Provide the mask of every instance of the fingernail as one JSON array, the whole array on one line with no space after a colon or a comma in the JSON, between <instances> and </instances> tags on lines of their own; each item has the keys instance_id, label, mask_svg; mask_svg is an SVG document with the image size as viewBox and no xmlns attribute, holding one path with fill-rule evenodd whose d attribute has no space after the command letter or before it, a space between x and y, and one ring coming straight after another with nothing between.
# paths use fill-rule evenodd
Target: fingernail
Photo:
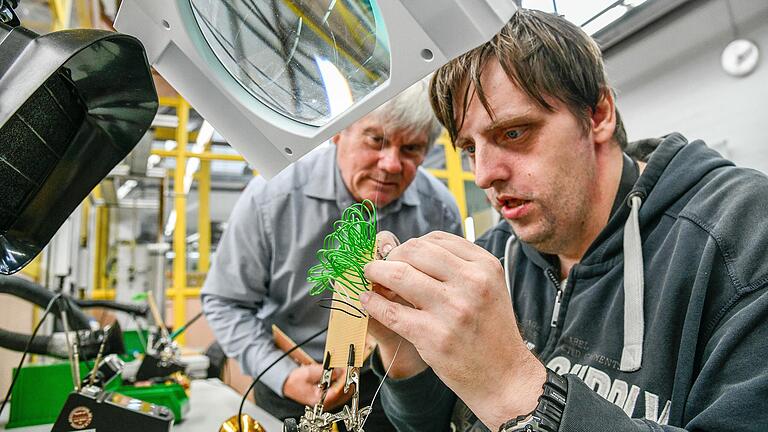
<instances>
[{"instance_id":1,"label":"fingernail","mask_svg":"<svg viewBox=\"0 0 768 432\"><path fill-rule=\"evenodd\" d=\"M382 248L382 255L385 260L387 256L390 253L393 248L393 246L389 244L385 244Z\"/></svg>"},{"instance_id":2,"label":"fingernail","mask_svg":"<svg viewBox=\"0 0 768 432\"><path fill-rule=\"evenodd\" d=\"M362 292L359 296L360 301L363 305L368 302L369 298L370 300L371 293L366 291L364 292Z\"/></svg>"}]
</instances>

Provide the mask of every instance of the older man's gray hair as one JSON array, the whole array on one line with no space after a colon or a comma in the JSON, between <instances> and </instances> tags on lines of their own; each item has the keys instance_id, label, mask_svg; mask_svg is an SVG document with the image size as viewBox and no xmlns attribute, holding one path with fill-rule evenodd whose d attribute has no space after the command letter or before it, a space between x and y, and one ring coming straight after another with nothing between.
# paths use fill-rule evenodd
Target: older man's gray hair
<instances>
[{"instance_id":1,"label":"older man's gray hair","mask_svg":"<svg viewBox=\"0 0 768 432\"><path fill-rule=\"evenodd\" d=\"M433 113L429 100L429 76L408 88L372 112L376 116L383 121L387 128L414 131L426 131L428 135L429 151L442 131L442 127Z\"/></svg>"}]
</instances>

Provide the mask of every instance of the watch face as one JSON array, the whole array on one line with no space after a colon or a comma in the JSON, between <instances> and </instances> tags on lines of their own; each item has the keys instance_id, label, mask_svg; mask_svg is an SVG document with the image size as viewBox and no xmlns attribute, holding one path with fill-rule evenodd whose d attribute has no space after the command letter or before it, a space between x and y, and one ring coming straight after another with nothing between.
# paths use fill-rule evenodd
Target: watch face
<instances>
[{"instance_id":1,"label":"watch face","mask_svg":"<svg viewBox=\"0 0 768 432\"><path fill-rule=\"evenodd\" d=\"M751 41L744 39L737 39L728 44L724 50L721 57L721 64L725 72L733 76L739 77L748 75L757 67L759 59L759 49L756 44Z\"/></svg>"}]
</instances>

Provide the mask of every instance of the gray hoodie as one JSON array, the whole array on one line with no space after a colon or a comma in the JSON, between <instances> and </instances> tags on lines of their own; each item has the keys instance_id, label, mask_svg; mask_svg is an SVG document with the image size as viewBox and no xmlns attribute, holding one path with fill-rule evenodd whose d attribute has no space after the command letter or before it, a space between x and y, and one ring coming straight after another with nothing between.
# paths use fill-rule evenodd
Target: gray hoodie
<instances>
[{"instance_id":1,"label":"gray hoodie","mask_svg":"<svg viewBox=\"0 0 768 432\"><path fill-rule=\"evenodd\" d=\"M541 254L516 238L504 220L477 241L504 263L517 319L526 342L546 366L567 377L569 391L560 432L605 431L749 431L768 430L768 213L768 178L759 172L737 167L698 140L689 144L680 134L671 134L658 145L639 179L636 164L627 157L613 213L606 226L562 284L556 258ZM381 393L387 415L401 431L447 431L451 422L457 431L487 431L462 402L429 370L406 380L388 380Z\"/></svg>"}]
</instances>

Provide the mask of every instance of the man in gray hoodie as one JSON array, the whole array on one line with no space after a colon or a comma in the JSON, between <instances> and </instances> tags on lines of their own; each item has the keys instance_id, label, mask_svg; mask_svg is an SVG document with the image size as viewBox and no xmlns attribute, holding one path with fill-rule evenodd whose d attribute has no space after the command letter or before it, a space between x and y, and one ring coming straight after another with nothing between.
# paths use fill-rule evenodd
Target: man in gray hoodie
<instances>
[{"instance_id":1,"label":"man in gray hoodie","mask_svg":"<svg viewBox=\"0 0 768 432\"><path fill-rule=\"evenodd\" d=\"M432 80L432 104L459 149L470 157L478 186L485 189L506 220L473 245L454 235L435 232L393 248L386 259L368 264L365 276L381 287L362 297L380 344L377 370L392 366L382 391L384 408L400 431L446 431L452 421L455 430L546 431L754 431L768 428L768 262L768 222L764 208L768 200L768 177L758 172L737 167L703 144L673 133L660 141L644 163L625 154L626 140L605 75L599 48L583 31L559 17L521 9L493 40L442 67Z\"/></svg>"}]
</instances>

